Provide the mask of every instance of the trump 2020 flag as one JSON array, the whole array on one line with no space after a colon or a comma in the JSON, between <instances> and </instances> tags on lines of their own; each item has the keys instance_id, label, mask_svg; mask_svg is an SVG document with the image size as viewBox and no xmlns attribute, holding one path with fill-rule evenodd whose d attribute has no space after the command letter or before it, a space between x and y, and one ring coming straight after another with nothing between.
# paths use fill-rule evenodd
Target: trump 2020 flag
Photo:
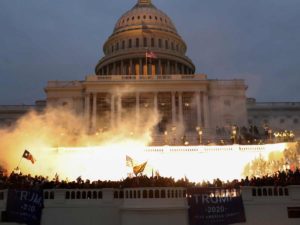
<instances>
[{"instance_id":1,"label":"trump 2020 flag","mask_svg":"<svg viewBox=\"0 0 300 225\"><path fill-rule=\"evenodd\" d=\"M31 161L32 164L34 164L36 160L31 153L27 150L25 150L22 156L24 158Z\"/></svg>"}]
</instances>

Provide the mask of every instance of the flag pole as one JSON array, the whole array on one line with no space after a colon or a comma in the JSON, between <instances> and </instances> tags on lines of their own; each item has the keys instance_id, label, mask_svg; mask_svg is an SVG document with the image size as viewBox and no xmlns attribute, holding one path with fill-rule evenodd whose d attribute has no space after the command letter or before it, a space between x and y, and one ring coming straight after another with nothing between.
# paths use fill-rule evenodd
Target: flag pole
<instances>
[{"instance_id":1,"label":"flag pole","mask_svg":"<svg viewBox=\"0 0 300 225\"><path fill-rule=\"evenodd\" d=\"M20 164L23 158L23 157L22 155L21 159L20 159L18 164L17 166L18 168Z\"/></svg>"},{"instance_id":2,"label":"flag pole","mask_svg":"<svg viewBox=\"0 0 300 225\"><path fill-rule=\"evenodd\" d=\"M23 156L23 154L21 158L22 159L20 159L18 164L16 168L18 171L19 169L20 163L22 162Z\"/></svg>"}]
</instances>

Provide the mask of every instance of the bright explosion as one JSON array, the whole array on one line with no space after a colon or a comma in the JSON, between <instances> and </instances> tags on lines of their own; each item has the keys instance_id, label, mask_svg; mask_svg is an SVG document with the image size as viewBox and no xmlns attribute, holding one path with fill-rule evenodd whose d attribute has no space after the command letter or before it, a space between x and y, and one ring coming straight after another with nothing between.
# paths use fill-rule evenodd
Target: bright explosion
<instances>
[{"instance_id":1,"label":"bright explosion","mask_svg":"<svg viewBox=\"0 0 300 225\"><path fill-rule=\"evenodd\" d=\"M48 109L43 113L32 112L20 119L14 128L0 130L0 165L11 172L16 168L25 148L38 160L33 164L23 159L20 165L21 172L26 174L47 176L51 178L58 173L61 179L75 180L80 175L82 179L99 180L120 180L132 175L132 167L126 165L126 157L130 157L136 165L147 162L143 175L151 176L158 173L162 176L178 179L186 177L191 181L199 182L205 180L212 181L213 179L230 180L243 178L244 166L258 157L268 158L269 154L273 152L278 152L278 157L282 157L282 153L287 146L285 144L241 146L237 145L229 146L170 146L146 147L151 140L151 131L159 119L159 116L145 114L143 131L132 127L133 121L131 116L119 127L112 131L96 134L92 136L86 134L84 127L84 121L80 120L78 116L61 109ZM62 143L68 143L67 146L83 146L81 147L60 147ZM134 131L134 136L132 133L128 135L128 131Z\"/></svg>"}]
</instances>

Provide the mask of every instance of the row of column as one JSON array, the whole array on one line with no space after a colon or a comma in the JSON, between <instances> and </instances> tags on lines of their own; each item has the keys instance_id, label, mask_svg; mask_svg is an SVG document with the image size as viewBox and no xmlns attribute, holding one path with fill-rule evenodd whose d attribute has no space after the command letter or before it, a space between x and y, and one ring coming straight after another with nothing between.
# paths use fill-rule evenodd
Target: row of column
<instances>
[{"instance_id":1,"label":"row of column","mask_svg":"<svg viewBox=\"0 0 300 225\"><path fill-rule=\"evenodd\" d=\"M100 75L152 75L175 74L191 74L193 71L189 68L183 64L168 60L154 59L147 59L147 63L145 59L137 59L135 60L131 59L125 62L123 61L113 63L103 67L100 70Z\"/></svg>"},{"instance_id":2,"label":"row of column","mask_svg":"<svg viewBox=\"0 0 300 225\"><path fill-rule=\"evenodd\" d=\"M197 121L197 125L207 128L209 127L209 110L208 95L204 92L196 92L196 101ZM85 95L85 120L92 128L96 128L97 120L97 93L94 93ZM111 94L110 114L111 114L110 119L111 127L115 127L116 125L121 123L122 101L122 97L120 94L114 95L116 94ZM176 92L171 92L172 114L172 123L175 124L178 122L182 124L183 120L183 103L182 92L178 92L178 121L176 115L176 100L175 96ZM136 91L135 99L136 97L136 120L138 123L140 116L140 93ZM153 92L154 112L157 113L159 112L158 107L158 92ZM91 97L92 99L92 108L91 105Z\"/></svg>"}]
</instances>

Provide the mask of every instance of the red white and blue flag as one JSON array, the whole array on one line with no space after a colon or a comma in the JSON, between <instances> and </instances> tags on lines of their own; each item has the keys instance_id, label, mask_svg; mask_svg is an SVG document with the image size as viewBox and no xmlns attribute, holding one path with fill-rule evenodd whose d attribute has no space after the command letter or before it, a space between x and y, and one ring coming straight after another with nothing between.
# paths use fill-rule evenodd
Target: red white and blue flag
<instances>
[{"instance_id":1,"label":"red white and blue flag","mask_svg":"<svg viewBox=\"0 0 300 225\"><path fill-rule=\"evenodd\" d=\"M157 57L157 56L154 52L150 51L148 52L147 50L146 54L146 58L152 58L156 59Z\"/></svg>"},{"instance_id":2,"label":"red white and blue flag","mask_svg":"<svg viewBox=\"0 0 300 225\"><path fill-rule=\"evenodd\" d=\"M30 161L31 161L32 164L34 164L36 160L31 153L27 150L25 150L22 156L24 158Z\"/></svg>"}]
</instances>

